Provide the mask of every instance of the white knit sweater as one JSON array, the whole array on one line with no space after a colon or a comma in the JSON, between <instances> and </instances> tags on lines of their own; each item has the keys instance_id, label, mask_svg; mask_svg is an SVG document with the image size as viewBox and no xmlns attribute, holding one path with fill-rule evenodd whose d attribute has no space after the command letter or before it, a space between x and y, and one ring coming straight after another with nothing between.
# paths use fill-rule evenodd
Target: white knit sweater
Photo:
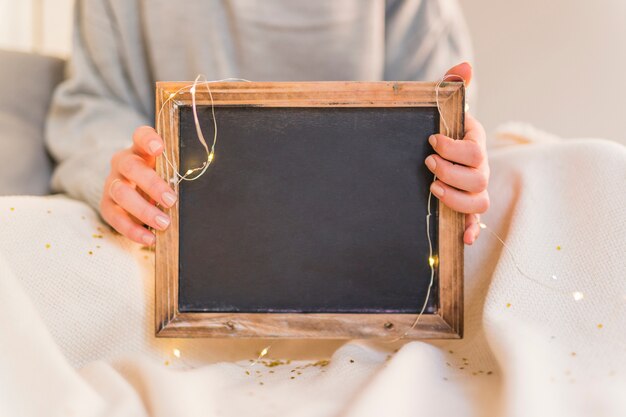
<instances>
[{"instance_id":1,"label":"white knit sweater","mask_svg":"<svg viewBox=\"0 0 626 417\"><path fill-rule=\"evenodd\" d=\"M73 48L69 77L56 91L48 120L46 140L51 153L58 163L52 182L53 189L86 201L94 208L98 207L111 156L117 150L129 146L133 130L140 125L154 124L154 82L159 81L191 80L201 73L209 79L237 77L258 81L301 80L436 80L451 65L471 58L469 38L456 0L321 0L311 1L281 0L265 1L239 0L188 0L182 1L160 0L78 0L76 6Z\"/></svg>"}]
</instances>

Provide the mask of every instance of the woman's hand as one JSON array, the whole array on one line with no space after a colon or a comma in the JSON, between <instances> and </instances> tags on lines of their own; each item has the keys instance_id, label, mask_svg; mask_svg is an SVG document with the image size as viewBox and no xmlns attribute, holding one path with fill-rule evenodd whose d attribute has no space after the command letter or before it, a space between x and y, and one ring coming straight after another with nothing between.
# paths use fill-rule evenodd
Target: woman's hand
<instances>
[{"instance_id":1,"label":"woman's hand","mask_svg":"<svg viewBox=\"0 0 626 417\"><path fill-rule=\"evenodd\" d=\"M170 218L155 206L155 202L166 208L173 206L177 199L176 194L164 180L158 176L155 170L155 158L163 152L163 141L154 129L148 126L142 126L134 131L132 146L116 153L111 160L111 172L106 180L100 206L101 215L113 228L123 235L136 242L151 246L155 241L155 235L143 225L147 225L155 229L162 230L166 229L170 222Z\"/></svg>"},{"instance_id":2,"label":"woman's hand","mask_svg":"<svg viewBox=\"0 0 626 417\"><path fill-rule=\"evenodd\" d=\"M457 212L466 213L466 229L464 233L464 242L470 245L476 240L480 232L478 213L484 213L489 207L489 197L487 189L490 174L486 149L486 135L483 126L473 117L466 113L465 118L465 132L463 140L454 140L441 134L430 136L429 141L436 153L427 157L425 163L429 170L437 176L437 180L431 184L430 191L443 203ZM449 70L445 75L454 75L463 80L468 86L472 77L472 67L467 63L462 63ZM450 77L450 82L455 79Z\"/></svg>"}]
</instances>

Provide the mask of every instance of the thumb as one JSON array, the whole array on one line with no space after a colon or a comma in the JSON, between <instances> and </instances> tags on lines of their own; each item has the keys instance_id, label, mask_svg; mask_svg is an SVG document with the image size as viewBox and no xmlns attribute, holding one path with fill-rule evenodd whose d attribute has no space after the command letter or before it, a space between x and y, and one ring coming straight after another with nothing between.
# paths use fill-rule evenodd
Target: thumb
<instances>
[{"instance_id":1,"label":"thumb","mask_svg":"<svg viewBox=\"0 0 626 417\"><path fill-rule=\"evenodd\" d=\"M461 79L465 82L466 86L469 86L472 78L473 72L472 66L467 62L462 63L457 65L451 68L446 72L445 77L448 77L448 81L453 81L452 77L455 76Z\"/></svg>"}]
</instances>

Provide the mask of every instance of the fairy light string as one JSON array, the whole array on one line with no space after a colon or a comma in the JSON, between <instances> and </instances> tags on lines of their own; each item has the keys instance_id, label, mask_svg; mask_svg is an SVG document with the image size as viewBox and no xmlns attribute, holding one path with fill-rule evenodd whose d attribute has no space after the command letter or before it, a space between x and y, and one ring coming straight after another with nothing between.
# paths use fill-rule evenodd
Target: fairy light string
<instances>
[{"instance_id":1,"label":"fairy light string","mask_svg":"<svg viewBox=\"0 0 626 417\"><path fill-rule=\"evenodd\" d=\"M433 195L429 188L427 200L426 229L427 240L429 248L428 263L430 271L430 278L425 298L420 310L409 328L400 335L388 341L388 343L392 343L404 338L410 332L416 327L424 313L429 301L434 283L437 262L434 256L433 245L431 234L432 200ZM438 81L435 87L435 100L440 119L444 126L446 136L450 136L450 130L447 122L441 110L439 99L440 88L445 81L451 78L455 78L463 80L460 76L453 74L447 74ZM437 178L436 173L433 177L433 183Z\"/></svg>"},{"instance_id":2,"label":"fairy light string","mask_svg":"<svg viewBox=\"0 0 626 417\"><path fill-rule=\"evenodd\" d=\"M576 302L581 301L584 297L583 292L577 290L573 291L565 291L547 284L533 277L524 271L520 265L514 252L504 240L493 230L480 220L479 214L473 214L480 229L486 230L492 236L502 245L518 273L524 278L549 290L568 297L572 297ZM434 282L435 268L436 261L433 255L433 248L430 230L430 220L432 215L431 206L432 192L429 190L427 202L428 206L428 211L426 217L426 227L429 250L428 262L430 269L430 279L424 302L418 314L410 327L399 336L389 341L394 342L404 338L407 334L415 328L423 315L428 303ZM435 99L438 112L445 131L445 135L450 137L450 129L439 102L440 89L443 83L451 78L463 81L461 76L453 74L447 74L437 82L435 89ZM551 275L552 280L558 280L557 275ZM433 182L437 180L437 175L433 175Z\"/></svg>"},{"instance_id":3,"label":"fairy light string","mask_svg":"<svg viewBox=\"0 0 626 417\"><path fill-rule=\"evenodd\" d=\"M169 95L163 102L157 114L156 123L163 132L164 128L162 117L167 104L182 93L187 91L191 94L192 108L196 133L199 141L206 153L206 158L201 165L187 170L184 174L180 173L174 162L167 157L167 149L164 149L163 156L167 164L174 174L168 178L171 183L177 185L182 181L194 181L200 178L208 169L214 161L218 136L218 126L215 114L215 106L210 84L215 83L233 81L248 82L252 81L241 78L229 78L208 81L203 75L198 75L192 84L184 86ZM394 342L402 339L417 326L425 311L434 285L437 261L435 257L431 232L432 205L433 195L430 189L427 197L426 232L429 250L427 260L430 271L430 278L425 298L417 315L409 328L401 334L388 342ZM571 297L576 301L584 299L584 294L580 291L567 292L549 285L531 276L522 269L513 251L501 237L484 223L480 221L479 215L474 214L477 223L480 228L485 230L501 244L510 258L517 272L524 278L552 291ZM197 89L202 86L206 87L210 102L214 134L210 146L204 136L197 112ZM435 102L446 136L450 137L450 129L447 121L441 109L439 97L442 85L451 78L463 81L461 76L453 74L448 74L441 78L435 86ZM248 366L253 366L259 363L270 351L272 344L261 350L257 358ZM433 182L437 180L437 175L433 175ZM180 357L180 350L174 349L178 353L177 357ZM557 279L556 275L551 275L553 280Z\"/></svg>"},{"instance_id":4,"label":"fairy light string","mask_svg":"<svg viewBox=\"0 0 626 417\"><path fill-rule=\"evenodd\" d=\"M173 171L174 176L168 180L177 186L181 181L194 181L201 177L207 170L212 163L215 157L215 149L218 137L218 127L217 120L215 116L215 108L213 95L209 85L213 83L237 81L244 82L251 82L250 80L239 78L229 78L207 81L205 75L199 74L191 85L184 86L170 94L162 104L157 114L156 121L156 125L160 127L162 132L164 129L162 118L162 114L167 104L183 92L188 90L191 96L192 102L192 111L194 119L194 125L198 139L206 152L206 158L202 165L194 168L189 169L183 174L180 173L175 165L167 156L167 149L164 149L163 156L167 164ZM208 145L202 130L197 111L197 88L200 86L205 86L209 95L213 126L214 130L213 140L210 147ZM204 79L204 81L199 80Z\"/></svg>"}]
</instances>

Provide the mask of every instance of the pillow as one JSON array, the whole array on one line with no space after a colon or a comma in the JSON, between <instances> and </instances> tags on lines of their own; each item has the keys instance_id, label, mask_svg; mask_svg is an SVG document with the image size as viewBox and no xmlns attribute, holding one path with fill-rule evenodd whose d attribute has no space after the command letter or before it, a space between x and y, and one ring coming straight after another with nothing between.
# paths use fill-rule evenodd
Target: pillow
<instances>
[{"instance_id":1,"label":"pillow","mask_svg":"<svg viewBox=\"0 0 626 417\"><path fill-rule=\"evenodd\" d=\"M48 194L52 163L44 144L44 126L52 94L57 84L63 79L64 61L58 58L20 52L0 50L0 195L13 195L20 194L41 195Z\"/></svg>"}]
</instances>

